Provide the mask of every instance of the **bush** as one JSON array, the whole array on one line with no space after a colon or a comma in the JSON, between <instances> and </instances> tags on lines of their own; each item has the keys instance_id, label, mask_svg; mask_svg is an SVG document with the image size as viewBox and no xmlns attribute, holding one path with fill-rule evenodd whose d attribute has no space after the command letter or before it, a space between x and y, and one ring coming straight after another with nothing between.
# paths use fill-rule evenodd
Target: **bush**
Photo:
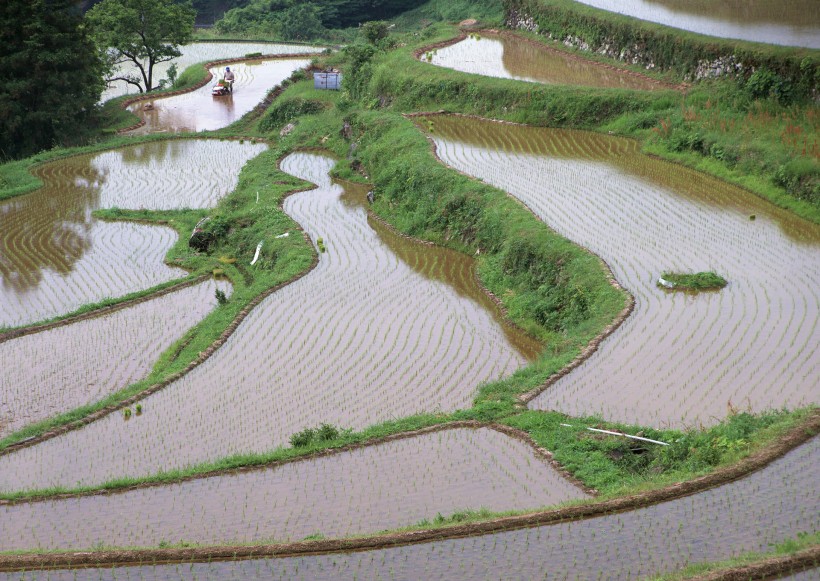
<instances>
[{"instance_id":1,"label":"bush","mask_svg":"<svg viewBox=\"0 0 820 581\"><path fill-rule=\"evenodd\" d=\"M277 129L300 116L318 113L324 109L324 104L318 101L300 98L281 100L275 101L259 124L259 129L263 131L272 131Z\"/></svg>"},{"instance_id":2,"label":"bush","mask_svg":"<svg viewBox=\"0 0 820 581\"><path fill-rule=\"evenodd\" d=\"M388 23L384 21L369 21L361 25L360 32L370 44L375 45L382 39L386 38L388 35Z\"/></svg>"}]
</instances>

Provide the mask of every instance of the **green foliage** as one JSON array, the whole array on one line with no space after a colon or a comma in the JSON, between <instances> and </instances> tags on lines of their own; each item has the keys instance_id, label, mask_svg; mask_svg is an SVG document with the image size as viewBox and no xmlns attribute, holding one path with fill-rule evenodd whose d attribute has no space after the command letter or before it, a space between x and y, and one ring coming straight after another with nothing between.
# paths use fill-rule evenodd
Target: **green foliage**
<instances>
[{"instance_id":1,"label":"green foliage","mask_svg":"<svg viewBox=\"0 0 820 581\"><path fill-rule=\"evenodd\" d=\"M180 56L179 46L192 40L195 12L190 3L179 3L172 0L103 0L89 11L86 17L101 55L107 64L106 81L121 80L138 87L141 92L153 90L156 86L153 76L153 68L158 63L168 61ZM121 64L134 65L140 74L122 74L118 68Z\"/></svg>"},{"instance_id":2,"label":"green foliage","mask_svg":"<svg viewBox=\"0 0 820 581\"><path fill-rule=\"evenodd\" d=\"M347 93L354 99L358 99L362 97L366 94L368 84L372 74L371 62L377 53L377 49L373 45L365 44L353 44L346 47L343 51L347 59L348 65L345 69L345 75L343 78L343 87Z\"/></svg>"},{"instance_id":3,"label":"green foliage","mask_svg":"<svg viewBox=\"0 0 820 581\"><path fill-rule=\"evenodd\" d=\"M692 79L704 62L735 62L744 64L741 77L749 75L754 78L750 91L757 93L771 93L784 103L794 100L809 101L817 90L820 77L820 60L814 50L766 46L742 41L717 39L675 29L587 6L572 0L503 0L508 22L513 26L532 18L538 27L538 34L559 39L572 37L587 43L591 52L610 50L614 57L633 59L645 66L653 65L657 70L673 71L681 77Z\"/></svg>"},{"instance_id":4,"label":"green foliage","mask_svg":"<svg viewBox=\"0 0 820 581\"><path fill-rule=\"evenodd\" d=\"M373 45L377 45L379 41L387 37L388 35L388 23L384 21L368 21L361 25L360 32L366 41Z\"/></svg>"},{"instance_id":5,"label":"green foliage","mask_svg":"<svg viewBox=\"0 0 820 581\"><path fill-rule=\"evenodd\" d=\"M309 3L292 5L282 12L279 22L279 30L282 37L287 40L296 40L300 41L311 40L320 37L325 30L319 17L319 10L317 6Z\"/></svg>"},{"instance_id":6,"label":"green foliage","mask_svg":"<svg viewBox=\"0 0 820 581\"><path fill-rule=\"evenodd\" d=\"M393 19L398 29L403 30L413 30L428 26L433 22L458 22L471 18L489 25L500 25L503 20L503 9L501 0L429 0L422 5L402 14Z\"/></svg>"},{"instance_id":7,"label":"green foliage","mask_svg":"<svg viewBox=\"0 0 820 581\"><path fill-rule=\"evenodd\" d=\"M102 63L83 23L78 7L70 0L4 0L0 9L0 130L0 160L19 158L57 145L77 145L88 133L86 127L104 86L101 79Z\"/></svg>"},{"instance_id":8,"label":"green foliage","mask_svg":"<svg viewBox=\"0 0 820 581\"><path fill-rule=\"evenodd\" d=\"M228 303L228 299L225 292L224 291L220 289L216 289L215 292L215 297L217 301L217 302L220 306L225 305Z\"/></svg>"},{"instance_id":9,"label":"green foliage","mask_svg":"<svg viewBox=\"0 0 820 581\"><path fill-rule=\"evenodd\" d=\"M292 434L289 440L291 444L294 448L305 447L314 444L319 444L337 440L341 434L340 430L331 424L323 423L319 428L307 428L299 432Z\"/></svg>"},{"instance_id":10,"label":"green foliage","mask_svg":"<svg viewBox=\"0 0 820 581\"><path fill-rule=\"evenodd\" d=\"M711 290L723 288L727 285L727 281L722 277L715 273L711 272L687 273L681 273L663 272L662 278L672 284L676 290Z\"/></svg>"},{"instance_id":11,"label":"green foliage","mask_svg":"<svg viewBox=\"0 0 820 581\"><path fill-rule=\"evenodd\" d=\"M286 124L301 116L318 113L324 109L324 104L316 100L300 98L282 98L275 100L262 119L259 123L259 129L266 132L277 130Z\"/></svg>"}]
</instances>

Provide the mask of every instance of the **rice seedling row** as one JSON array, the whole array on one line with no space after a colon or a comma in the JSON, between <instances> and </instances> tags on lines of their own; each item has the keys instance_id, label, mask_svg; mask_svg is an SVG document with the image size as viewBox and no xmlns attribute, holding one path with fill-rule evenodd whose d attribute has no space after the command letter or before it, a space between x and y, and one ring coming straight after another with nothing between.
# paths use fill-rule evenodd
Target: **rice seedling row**
<instances>
[{"instance_id":1,"label":"rice seedling row","mask_svg":"<svg viewBox=\"0 0 820 581\"><path fill-rule=\"evenodd\" d=\"M0 305L0 326L19 326L67 313L83 305L145 289L184 275L186 271L163 264L164 256L177 240L176 232L166 227L96 220L91 214L96 209L115 207L137 209L209 208L235 187L239 170L244 163L267 146L260 144L248 144L175 140L144 144L99 154L78 156L46 164L34 170L45 186L32 193L0 203ZM183 171L188 167L198 167L197 171Z\"/></svg>"},{"instance_id":2,"label":"rice seedling row","mask_svg":"<svg viewBox=\"0 0 820 581\"><path fill-rule=\"evenodd\" d=\"M494 512L545 506L587 496L538 457L529 445L490 429L459 428L398 440L342 453L244 473L203 478L172 485L139 489L119 494L93 496L0 506L0 550L82 549L97 546L152 546L183 541L192 543L219 544L296 540L318 533L332 538L412 525L424 519L432 521L437 514L449 515L459 510L485 508Z\"/></svg>"},{"instance_id":3,"label":"rice seedling row","mask_svg":"<svg viewBox=\"0 0 820 581\"><path fill-rule=\"evenodd\" d=\"M0 395L0 438L25 426L99 400L146 376L160 355L189 328L197 323L216 305L215 289L231 294L229 282L205 281L103 316L24 336L0 344Z\"/></svg>"},{"instance_id":4,"label":"rice seedling row","mask_svg":"<svg viewBox=\"0 0 820 581\"><path fill-rule=\"evenodd\" d=\"M347 194L327 176L334 162L321 154L291 154L282 163L283 171L320 185L318 189L288 197L284 209L304 227L314 241L323 236L327 248L314 272L274 294L253 310L226 343L212 357L181 379L144 400L145 412L139 422L125 422L115 414L56 438L0 458L0 489L7 491L33 488L98 484L121 476L143 476L240 453L268 450L287 443L292 433L324 423L355 429L416 413L470 407L477 385L508 374L525 364L528 358L509 341L496 312L467 297L479 290L460 291L453 287L463 275L451 278L449 264L455 264L455 273L464 272L466 256L425 245L414 270L401 260L393 249L419 244L385 231L380 234L368 226L364 190ZM441 264L442 280L431 280L421 274L432 269L426 264ZM527 357L538 352L535 343L521 338L515 345L528 347Z\"/></svg>"},{"instance_id":5,"label":"rice seedling row","mask_svg":"<svg viewBox=\"0 0 820 581\"><path fill-rule=\"evenodd\" d=\"M623 88L645 90L661 89L667 87L649 78L622 71L591 61L544 47L520 37L509 35L491 35L484 32L479 35L472 35L452 45L432 50L421 55L421 60L439 66L473 74L549 84L559 84L611 88Z\"/></svg>"},{"instance_id":6,"label":"rice seedling row","mask_svg":"<svg viewBox=\"0 0 820 581\"><path fill-rule=\"evenodd\" d=\"M193 91L169 97L139 101L128 108L145 121L144 125L130 132L132 134L193 132L220 129L239 119L262 101L269 90L290 76L293 72L310 64L310 59L281 59L230 64L235 75L234 92L217 98L211 95L211 83ZM224 66L210 69L215 82L224 75Z\"/></svg>"},{"instance_id":7,"label":"rice seedling row","mask_svg":"<svg viewBox=\"0 0 820 581\"><path fill-rule=\"evenodd\" d=\"M631 141L588 133L520 127L436 116L432 135L444 162L512 193L558 232L595 252L609 263L616 277L635 296L636 311L587 363L561 379L531 403L537 409L557 409L572 415L598 414L619 421L678 427L700 423L710 424L734 410L760 410L817 403L820 378L813 346L820 343L817 323L820 313L816 292L820 278L820 229L735 187L684 168L640 155ZM714 270L730 280L728 288L696 294L668 293L655 285L664 269L691 272Z\"/></svg>"},{"instance_id":8,"label":"rice seedling row","mask_svg":"<svg viewBox=\"0 0 820 581\"><path fill-rule=\"evenodd\" d=\"M701 493L642 509L585 520L486 535L353 553L256 560L83 570L83 577L95 579L185 579L208 578L337 579L341 578L396 579L440 578L489 579L530 579L546 577L558 579L634 579L674 571L691 564L720 560L746 552L767 550L770 544L792 538L800 531L815 531L820 525L820 500L816 493L816 483L820 475L820 438L815 438L749 477ZM47 571L0 575L0 579L72 579L73 571Z\"/></svg>"},{"instance_id":9,"label":"rice seedling row","mask_svg":"<svg viewBox=\"0 0 820 581\"><path fill-rule=\"evenodd\" d=\"M234 59L253 54L273 55L280 54L290 54L313 53L318 49L313 46L258 42L195 42L179 47L182 55L175 59L157 64L154 68L154 79L160 79L166 76L170 67L176 65L178 73L182 73L188 67L198 63L204 63L222 59ZM136 92L136 87L121 81L114 81L103 93L101 97L101 103L119 96ZM139 70L132 66L123 65L120 69L123 74L132 74L139 75Z\"/></svg>"}]
</instances>

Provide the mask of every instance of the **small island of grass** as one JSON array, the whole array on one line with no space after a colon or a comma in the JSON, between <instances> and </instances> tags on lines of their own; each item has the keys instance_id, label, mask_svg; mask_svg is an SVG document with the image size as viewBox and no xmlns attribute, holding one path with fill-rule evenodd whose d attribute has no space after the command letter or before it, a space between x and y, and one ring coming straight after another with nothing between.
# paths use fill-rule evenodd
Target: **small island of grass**
<instances>
[{"instance_id":1,"label":"small island of grass","mask_svg":"<svg viewBox=\"0 0 820 581\"><path fill-rule=\"evenodd\" d=\"M716 290L723 288L727 285L727 281L722 277L714 272L686 273L678 273L664 272L658 280L658 285L668 289L679 290L689 290L693 291Z\"/></svg>"}]
</instances>

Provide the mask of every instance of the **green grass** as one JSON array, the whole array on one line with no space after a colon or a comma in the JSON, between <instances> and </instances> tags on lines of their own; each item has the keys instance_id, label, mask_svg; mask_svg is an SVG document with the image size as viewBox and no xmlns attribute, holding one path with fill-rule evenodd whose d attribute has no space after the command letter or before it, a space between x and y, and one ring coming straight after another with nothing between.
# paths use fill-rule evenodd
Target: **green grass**
<instances>
[{"instance_id":1,"label":"green grass","mask_svg":"<svg viewBox=\"0 0 820 581\"><path fill-rule=\"evenodd\" d=\"M767 552L748 552L728 560L691 565L679 571L661 576L647 577L645 581L684 581L688 579L694 579L706 574L727 571L734 568L752 565L773 557L793 555L802 550L817 546L820 542L820 532L804 533L798 533L796 537L771 546L771 550Z\"/></svg>"},{"instance_id":2,"label":"green grass","mask_svg":"<svg viewBox=\"0 0 820 581\"><path fill-rule=\"evenodd\" d=\"M672 284L675 290L691 290L695 291L708 290L717 290L725 287L729 283L718 274L711 272L687 273L680 273L666 272L662 273L662 278L666 281Z\"/></svg>"}]
</instances>

